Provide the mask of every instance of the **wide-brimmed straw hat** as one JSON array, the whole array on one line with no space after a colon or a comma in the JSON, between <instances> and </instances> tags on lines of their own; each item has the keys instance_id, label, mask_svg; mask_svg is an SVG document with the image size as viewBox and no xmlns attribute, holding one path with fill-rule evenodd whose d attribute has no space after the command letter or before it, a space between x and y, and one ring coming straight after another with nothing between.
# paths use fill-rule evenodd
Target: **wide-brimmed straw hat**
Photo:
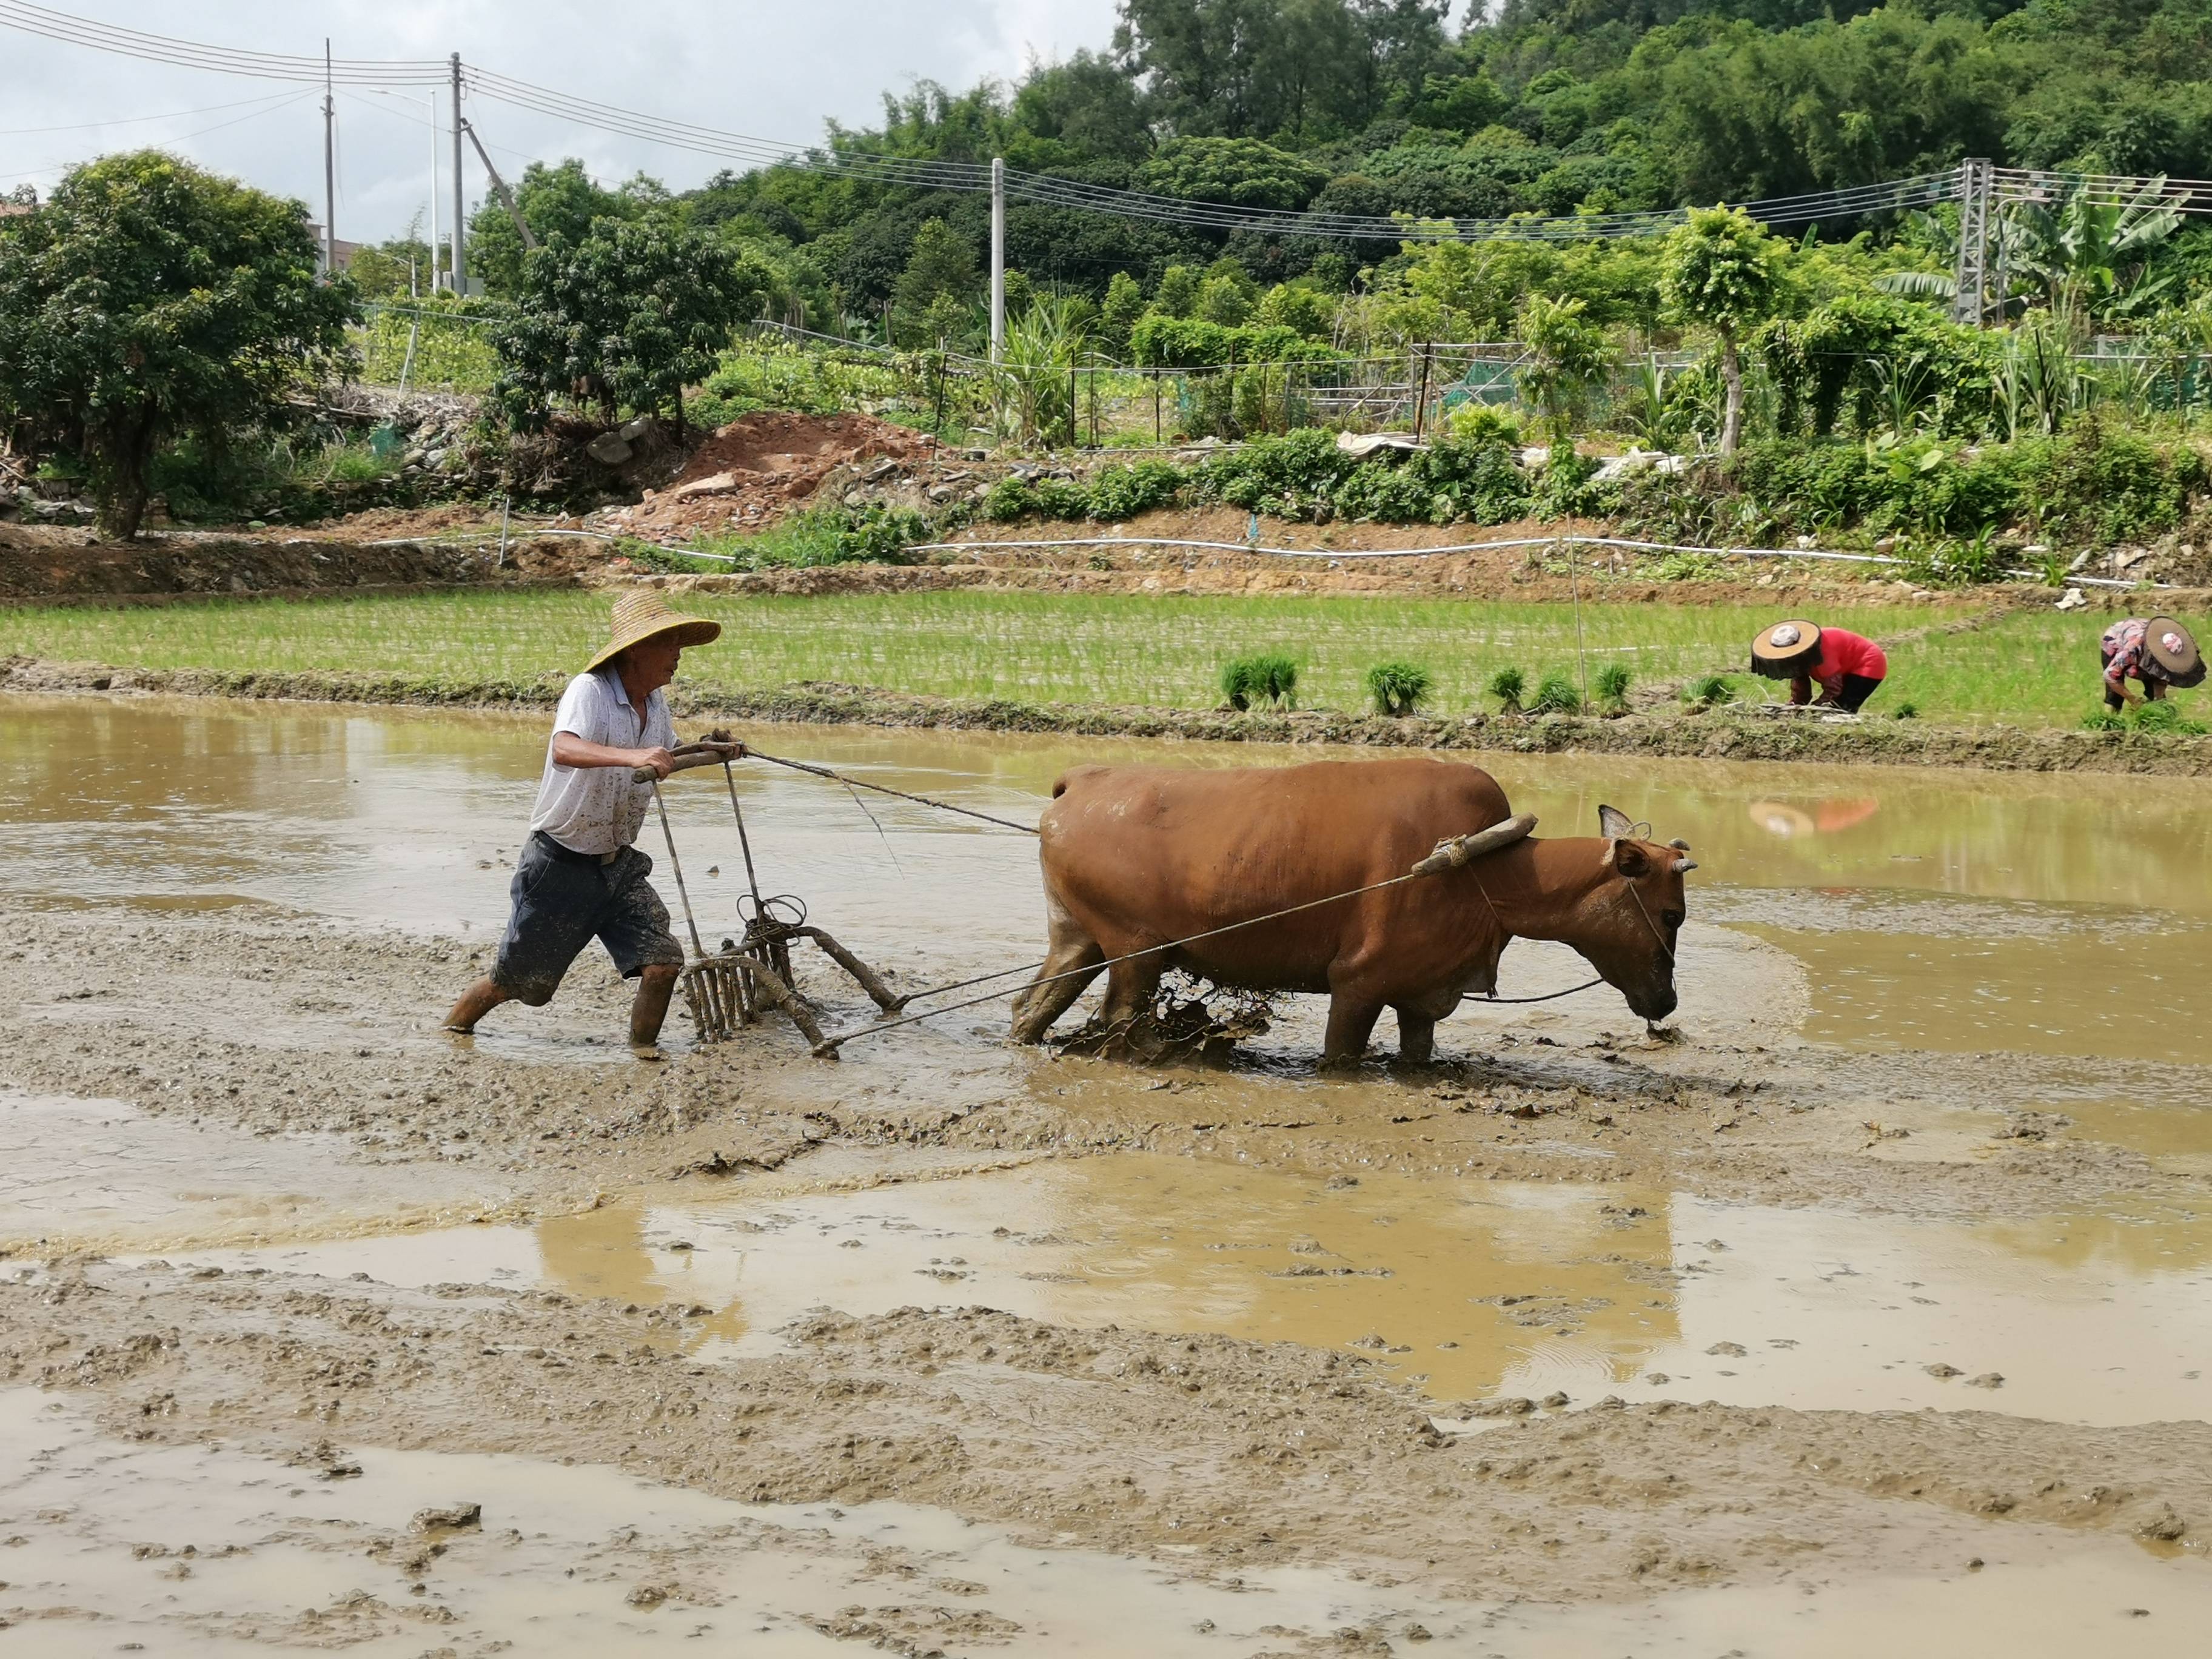
<instances>
[{"instance_id":1,"label":"wide-brimmed straw hat","mask_svg":"<svg viewBox=\"0 0 2212 1659\"><path fill-rule=\"evenodd\" d=\"M2195 682L2191 676L2201 677L2203 665L2198 648L2186 628L2171 617L2155 616L2145 623L2144 652L2168 680Z\"/></svg>"},{"instance_id":2,"label":"wide-brimmed straw hat","mask_svg":"<svg viewBox=\"0 0 2212 1659\"><path fill-rule=\"evenodd\" d=\"M679 644L687 647L713 642L722 630L720 622L673 611L657 590L641 589L624 593L613 606L611 642L586 665L586 673L596 670L630 647L664 634L677 634Z\"/></svg>"},{"instance_id":3,"label":"wide-brimmed straw hat","mask_svg":"<svg viewBox=\"0 0 2212 1659\"><path fill-rule=\"evenodd\" d=\"M1808 620L1792 619L1773 624L1753 638L1750 669L1755 673L1771 678L1792 678L1818 659L1822 629Z\"/></svg>"}]
</instances>

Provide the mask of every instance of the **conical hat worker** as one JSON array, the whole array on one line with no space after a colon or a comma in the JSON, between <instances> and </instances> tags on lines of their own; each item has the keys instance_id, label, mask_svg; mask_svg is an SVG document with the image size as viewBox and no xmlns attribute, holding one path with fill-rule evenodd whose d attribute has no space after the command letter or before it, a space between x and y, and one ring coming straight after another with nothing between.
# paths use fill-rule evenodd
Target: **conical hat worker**
<instances>
[{"instance_id":1,"label":"conical hat worker","mask_svg":"<svg viewBox=\"0 0 2212 1659\"><path fill-rule=\"evenodd\" d=\"M567 686L559 703L526 840L512 879L510 915L492 971L466 990L447 1016L446 1030L468 1035L484 1014L508 1000L538 1007L550 1001L572 963L594 937L603 944L623 978L637 980L629 1040L639 1059L659 1060L658 1039L684 956L671 929L668 910L647 879L653 861L634 846L651 802L653 784L633 780L635 768L664 779L676 765L674 735L664 690L673 678L684 647L712 642L722 630L716 621L673 612L658 591L636 589L616 601L610 641Z\"/></svg>"},{"instance_id":2,"label":"conical hat worker","mask_svg":"<svg viewBox=\"0 0 2212 1659\"><path fill-rule=\"evenodd\" d=\"M1814 701L1814 684L1821 687L1817 706L1831 707L1856 714L1887 677L1887 656L1875 641L1846 629L1819 626L1807 620L1790 620L1774 624L1759 634L1753 642L1751 669L1763 677L1790 681L1791 702L1800 707Z\"/></svg>"},{"instance_id":3,"label":"conical hat worker","mask_svg":"<svg viewBox=\"0 0 2212 1659\"><path fill-rule=\"evenodd\" d=\"M2203 683L2206 668L2190 632L2174 618L2161 616L2147 618L2125 618L2109 628L2100 641L2105 704L2112 710L2164 698L2170 688L2191 689ZM2127 685L2130 677L2143 687L2140 694Z\"/></svg>"}]
</instances>

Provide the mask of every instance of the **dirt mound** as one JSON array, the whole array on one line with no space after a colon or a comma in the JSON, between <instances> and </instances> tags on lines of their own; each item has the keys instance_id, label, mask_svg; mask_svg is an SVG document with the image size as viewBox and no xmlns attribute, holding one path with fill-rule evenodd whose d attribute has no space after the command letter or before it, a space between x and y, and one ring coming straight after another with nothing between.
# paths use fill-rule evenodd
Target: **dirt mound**
<instances>
[{"instance_id":1,"label":"dirt mound","mask_svg":"<svg viewBox=\"0 0 2212 1659\"><path fill-rule=\"evenodd\" d=\"M640 504L595 514L593 526L667 543L734 527L756 530L773 523L817 494L840 468L866 470L869 463L900 473L935 459L936 440L903 427L851 412L823 417L785 412L762 412L743 417L716 432L696 450L669 487L647 490Z\"/></svg>"}]
</instances>

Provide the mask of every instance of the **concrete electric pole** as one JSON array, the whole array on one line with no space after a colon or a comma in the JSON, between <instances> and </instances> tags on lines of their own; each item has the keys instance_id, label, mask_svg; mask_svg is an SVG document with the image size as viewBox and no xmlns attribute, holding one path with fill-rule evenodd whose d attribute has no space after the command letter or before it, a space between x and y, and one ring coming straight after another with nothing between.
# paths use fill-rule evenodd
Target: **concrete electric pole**
<instances>
[{"instance_id":1,"label":"concrete electric pole","mask_svg":"<svg viewBox=\"0 0 2212 1659\"><path fill-rule=\"evenodd\" d=\"M325 50L325 148L326 200L324 244L324 273L326 282L337 276L335 221L335 179L334 127L335 113L330 40L326 37Z\"/></svg>"},{"instance_id":2,"label":"concrete electric pole","mask_svg":"<svg viewBox=\"0 0 2212 1659\"><path fill-rule=\"evenodd\" d=\"M1006 321L1006 219L1005 165L1002 158L994 158L991 173L991 217L990 354L994 365L1000 361L1004 349Z\"/></svg>"},{"instance_id":3,"label":"concrete electric pole","mask_svg":"<svg viewBox=\"0 0 2212 1659\"><path fill-rule=\"evenodd\" d=\"M452 279L455 295L465 296L468 292L465 256L465 210L463 168L462 65L459 52L451 54L453 174Z\"/></svg>"}]
</instances>

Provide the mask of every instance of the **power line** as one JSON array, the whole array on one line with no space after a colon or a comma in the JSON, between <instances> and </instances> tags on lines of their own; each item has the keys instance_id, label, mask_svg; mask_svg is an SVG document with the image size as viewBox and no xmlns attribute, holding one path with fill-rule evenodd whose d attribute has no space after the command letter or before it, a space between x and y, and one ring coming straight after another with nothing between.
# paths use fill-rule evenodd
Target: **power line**
<instances>
[{"instance_id":1,"label":"power line","mask_svg":"<svg viewBox=\"0 0 2212 1659\"><path fill-rule=\"evenodd\" d=\"M233 119L185 133L173 135L167 142L181 142L221 131L295 106L313 94L305 91L284 94L277 102ZM65 160L58 160L14 175L6 175L3 182L33 178L72 166L74 162Z\"/></svg>"},{"instance_id":2,"label":"power line","mask_svg":"<svg viewBox=\"0 0 2212 1659\"><path fill-rule=\"evenodd\" d=\"M0 137L28 136L65 131L87 131L125 125L139 125L179 118L245 107L248 105L277 101L293 95L289 93L278 93L225 104L150 115L109 118L106 119L50 126L0 130Z\"/></svg>"},{"instance_id":3,"label":"power line","mask_svg":"<svg viewBox=\"0 0 2212 1659\"><path fill-rule=\"evenodd\" d=\"M1246 208L1011 170L1006 174L1008 195L1038 205L1090 211L1192 229L1355 240L1411 242L1491 240L1572 240L1656 234L1685 222L1687 209L1468 220ZM793 145L632 110L468 66L464 84L475 95L571 124L756 167L780 167L909 188L977 194L989 188L990 170L984 163L902 157L846 148ZM0 0L0 24L58 41L179 66L315 84L330 80L366 86L447 85L450 63L426 59L325 59L212 46L94 21L20 0ZM1743 211L1765 224L1796 226L1960 200L1960 173L1949 171L1740 204ZM2000 193L2014 201L2078 191L2102 199L2132 192L2180 212L2212 212L2212 181L1993 169Z\"/></svg>"},{"instance_id":4,"label":"power line","mask_svg":"<svg viewBox=\"0 0 2212 1659\"><path fill-rule=\"evenodd\" d=\"M148 60L241 76L319 84L325 79L324 58L211 46L99 22L18 0L0 0L0 23L49 39ZM350 83L416 84L442 81L448 66L434 60L337 59L329 66L331 78Z\"/></svg>"}]
</instances>

